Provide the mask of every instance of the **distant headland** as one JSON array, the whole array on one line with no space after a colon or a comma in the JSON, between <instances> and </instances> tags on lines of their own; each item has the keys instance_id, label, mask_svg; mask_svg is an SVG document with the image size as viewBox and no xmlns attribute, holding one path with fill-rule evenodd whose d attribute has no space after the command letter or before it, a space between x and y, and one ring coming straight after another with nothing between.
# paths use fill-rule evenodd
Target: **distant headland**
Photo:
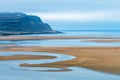
<instances>
[{"instance_id":1,"label":"distant headland","mask_svg":"<svg viewBox=\"0 0 120 80\"><path fill-rule=\"evenodd\" d=\"M45 23L43 23L41 19L40 18L40 17L32 15L28 15L24 13L17 12L13 13L7 12L3 12L1 13L0 14L0 35L13 35L28 34L48 34L57 33L61 33L58 31L56 31L51 28L49 24Z\"/></svg>"}]
</instances>

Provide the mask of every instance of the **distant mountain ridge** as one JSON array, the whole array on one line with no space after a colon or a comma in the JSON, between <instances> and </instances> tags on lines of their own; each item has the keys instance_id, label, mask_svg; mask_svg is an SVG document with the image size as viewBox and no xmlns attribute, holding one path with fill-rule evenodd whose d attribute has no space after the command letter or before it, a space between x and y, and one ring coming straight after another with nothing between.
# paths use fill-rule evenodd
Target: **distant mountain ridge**
<instances>
[{"instance_id":1,"label":"distant mountain ridge","mask_svg":"<svg viewBox=\"0 0 120 80\"><path fill-rule=\"evenodd\" d=\"M54 31L50 26L49 24L45 23L43 23L41 19L40 18L40 17L32 15L28 15L23 13L15 13L3 12L5 13L0 13L0 35L10 35L25 34L35 34L39 33L42 34L49 33L47 34L55 33L59 33L58 31Z\"/></svg>"}]
</instances>

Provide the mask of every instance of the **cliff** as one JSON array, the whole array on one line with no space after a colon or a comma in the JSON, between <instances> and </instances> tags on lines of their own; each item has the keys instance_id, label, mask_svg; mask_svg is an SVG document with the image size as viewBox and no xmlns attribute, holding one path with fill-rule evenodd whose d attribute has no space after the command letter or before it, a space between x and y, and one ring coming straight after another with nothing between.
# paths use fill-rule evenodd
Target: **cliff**
<instances>
[{"instance_id":1,"label":"cliff","mask_svg":"<svg viewBox=\"0 0 120 80\"><path fill-rule=\"evenodd\" d=\"M49 34L54 33L60 33L57 31L52 30L52 28L47 23L43 23L41 19L40 18L40 17L32 15L27 15L23 13L0 13L0 35L9 35L24 34L38 34L38 33L42 34L49 33Z\"/></svg>"}]
</instances>

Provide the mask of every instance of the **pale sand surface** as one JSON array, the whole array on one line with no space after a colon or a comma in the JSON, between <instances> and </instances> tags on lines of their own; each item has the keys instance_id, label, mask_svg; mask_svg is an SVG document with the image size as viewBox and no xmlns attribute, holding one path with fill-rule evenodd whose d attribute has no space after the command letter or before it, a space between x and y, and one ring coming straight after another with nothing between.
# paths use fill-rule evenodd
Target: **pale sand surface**
<instances>
[{"instance_id":1,"label":"pale sand surface","mask_svg":"<svg viewBox=\"0 0 120 80\"><path fill-rule=\"evenodd\" d=\"M118 74L120 74L120 47L23 47L17 46L19 47L15 47L7 48L3 50L0 51L26 51L43 52L50 52L62 54L72 55L77 57L76 59L65 61L58 62L46 64L22 64L19 66L35 67L49 67L62 68L67 69L67 67L74 67L72 66L82 67L94 70L106 72Z\"/></svg>"},{"instance_id":2,"label":"pale sand surface","mask_svg":"<svg viewBox=\"0 0 120 80\"><path fill-rule=\"evenodd\" d=\"M95 40L83 40L83 42L103 42L108 43L112 43L115 42L113 43L120 42L120 40L118 39L99 39Z\"/></svg>"},{"instance_id":3,"label":"pale sand surface","mask_svg":"<svg viewBox=\"0 0 120 80\"><path fill-rule=\"evenodd\" d=\"M50 39L48 40L53 39L51 40L56 39L120 39L119 35L117 38L117 36L115 37L108 37L104 36L106 37L98 36L2 36L1 35L0 40L43 40Z\"/></svg>"}]
</instances>

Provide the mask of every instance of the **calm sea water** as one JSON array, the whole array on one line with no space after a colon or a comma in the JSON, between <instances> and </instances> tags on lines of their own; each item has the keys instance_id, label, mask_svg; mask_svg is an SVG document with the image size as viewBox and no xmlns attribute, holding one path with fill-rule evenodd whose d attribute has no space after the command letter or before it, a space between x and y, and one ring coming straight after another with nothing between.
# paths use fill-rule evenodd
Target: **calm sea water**
<instances>
[{"instance_id":1,"label":"calm sea water","mask_svg":"<svg viewBox=\"0 0 120 80\"><path fill-rule=\"evenodd\" d=\"M31 34L29 36L39 35L38 36L120 36L120 30L58 30L64 33L63 34L32 34L32 35ZM22 35L25 36L25 35ZM28 35L27 36L28 36Z\"/></svg>"},{"instance_id":2,"label":"calm sea water","mask_svg":"<svg viewBox=\"0 0 120 80\"><path fill-rule=\"evenodd\" d=\"M68 35L79 36L120 36L120 30L64 30L61 32L67 33L64 35Z\"/></svg>"},{"instance_id":3,"label":"calm sea water","mask_svg":"<svg viewBox=\"0 0 120 80\"><path fill-rule=\"evenodd\" d=\"M102 43L98 42L84 42L82 41L86 39L74 39L66 40L62 39L64 40L35 40L19 41L0 41L0 44L10 44L8 43L24 46L120 46L120 42L109 43L101 42ZM64 33L62 34L38 34L22 35L23 36L120 36L120 31L118 30L62 30L60 31Z\"/></svg>"}]
</instances>

